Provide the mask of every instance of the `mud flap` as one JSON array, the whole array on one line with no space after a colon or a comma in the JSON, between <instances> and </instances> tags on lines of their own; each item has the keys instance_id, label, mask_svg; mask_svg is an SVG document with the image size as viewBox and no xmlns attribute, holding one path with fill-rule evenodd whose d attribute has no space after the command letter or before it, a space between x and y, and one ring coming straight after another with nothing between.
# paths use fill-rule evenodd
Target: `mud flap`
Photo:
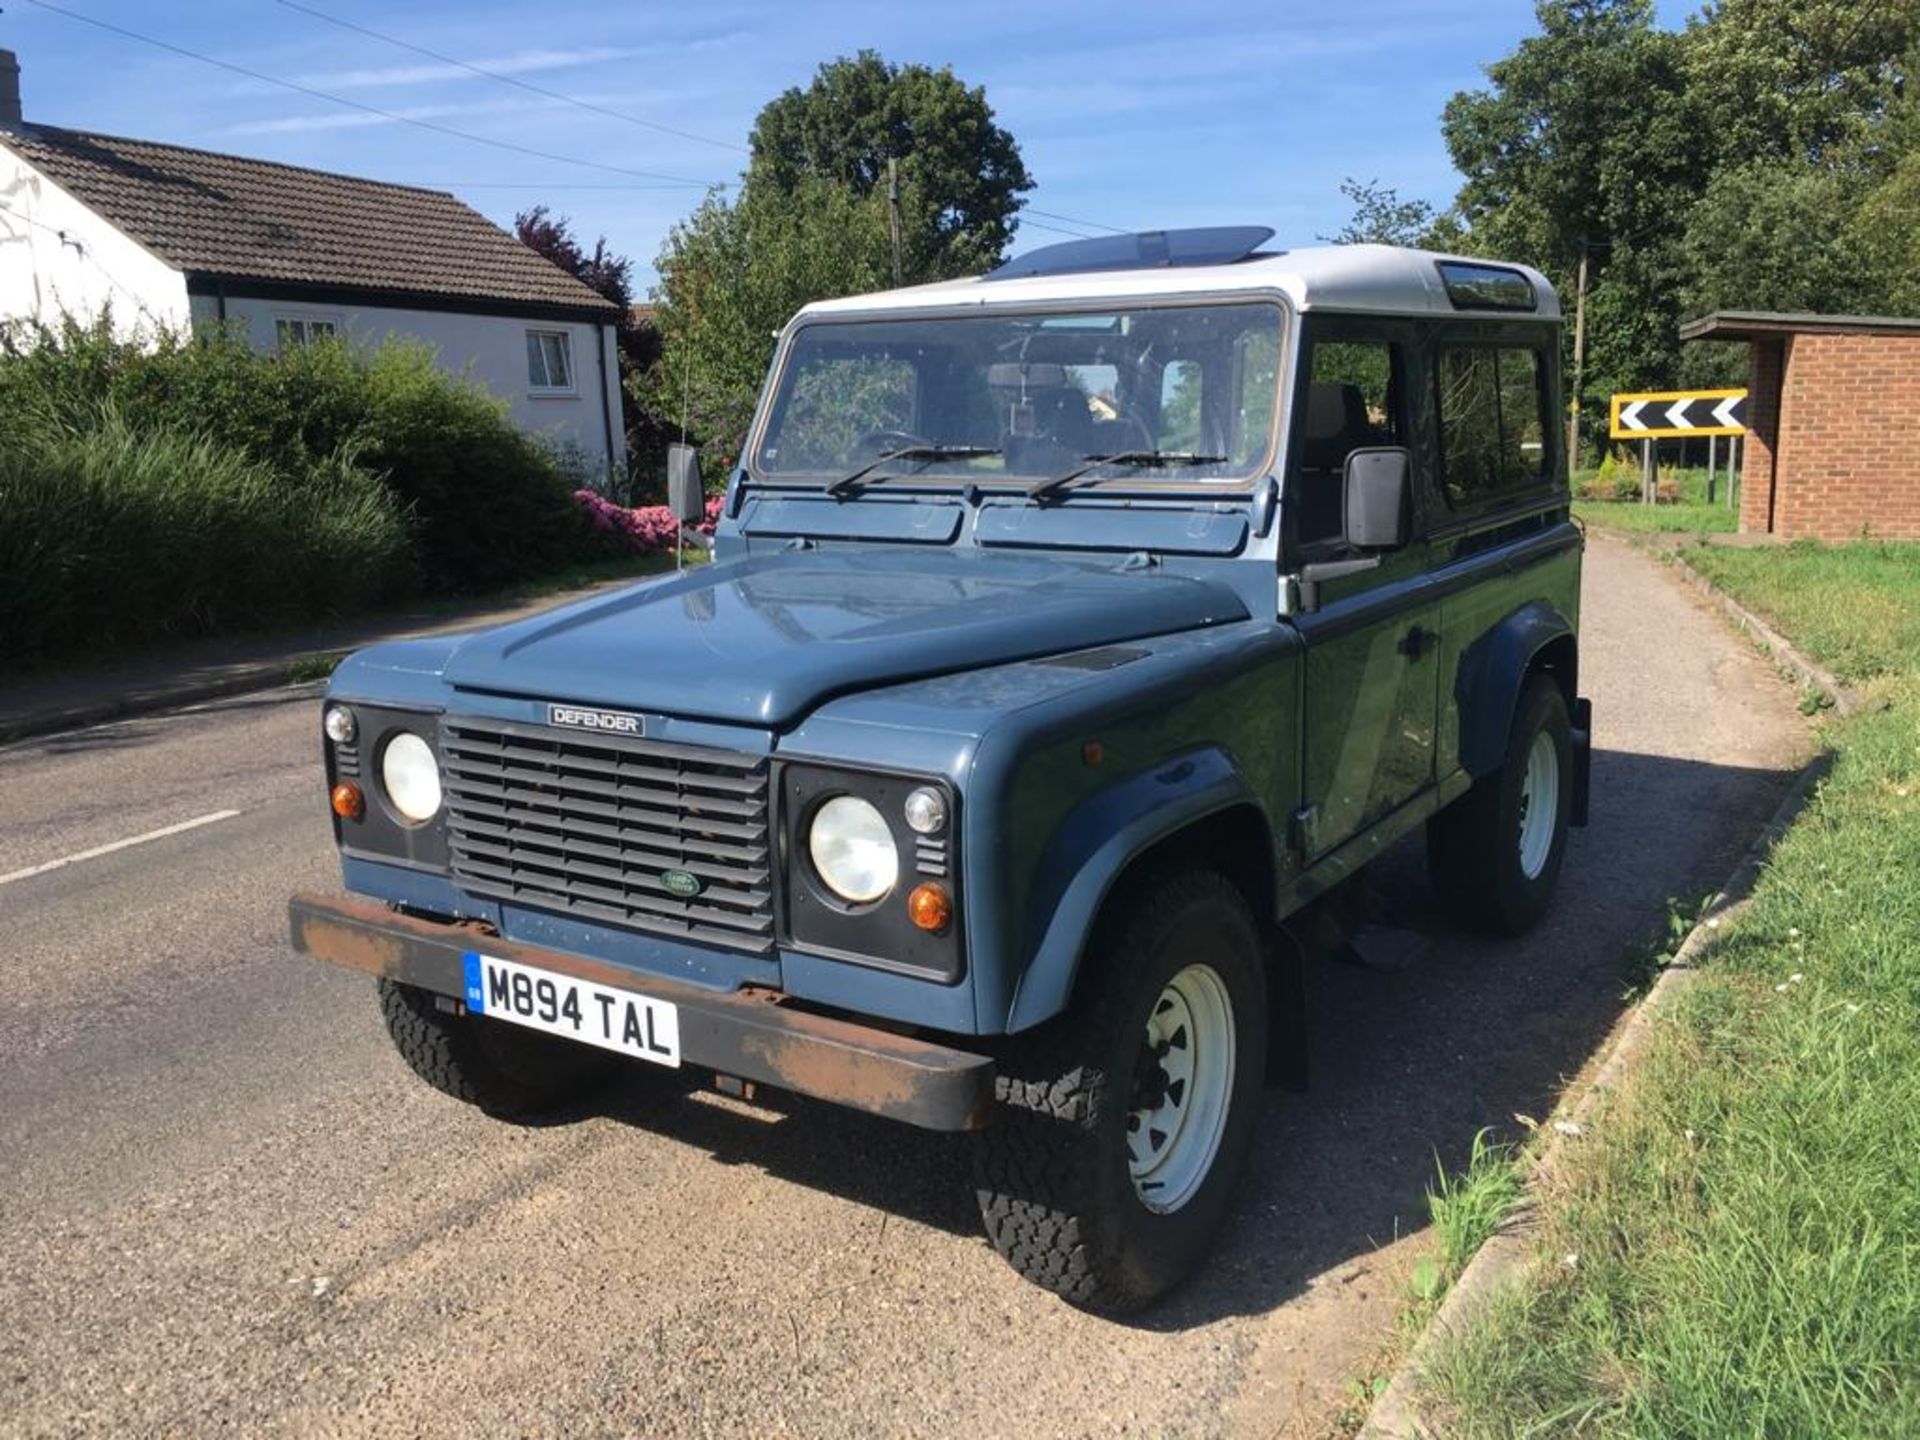
<instances>
[{"instance_id":1,"label":"mud flap","mask_svg":"<svg viewBox=\"0 0 1920 1440\"><path fill-rule=\"evenodd\" d=\"M1592 739L1592 704L1590 699L1582 697L1575 700L1570 733L1574 768L1569 820L1570 825L1583 827L1588 824L1589 812Z\"/></svg>"}]
</instances>

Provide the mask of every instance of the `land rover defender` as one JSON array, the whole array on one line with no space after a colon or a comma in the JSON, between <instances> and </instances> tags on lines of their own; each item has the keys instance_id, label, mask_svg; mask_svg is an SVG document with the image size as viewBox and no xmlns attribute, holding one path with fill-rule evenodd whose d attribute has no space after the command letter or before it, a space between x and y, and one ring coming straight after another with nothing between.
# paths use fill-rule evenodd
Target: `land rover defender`
<instances>
[{"instance_id":1,"label":"land rover defender","mask_svg":"<svg viewBox=\"0 0 1920 1440\"><path fill-rule=\"evenodd\" d=\"M1302 997L1303 920L1384 849L1423 824L1432 878L1464 922L1513 935L1541 917L1586 801L1589 711L1579 694L1580 533L1571 520L1561 428L1559 308L1546 280L1524 267L1378 246L1269 251L1266 228L1231 227L1071 242L1025 254L985 276L807 305L784 330L705 565L484 632L375 645L336 670L319 721L347 897L296 896L290 918L299 950L372 973L397 1051L427 1083L504 1118L565 1106L611 1075L668 1066L736 1093L772 1086L939 1130L973 1131L985 1233L1017 1270L1082 1306L1119 1312L1149 1303L1189 1273L1223 1218L1266 1083L1300 1073L1310 1025Z\"/></svg>"}]
</instances>

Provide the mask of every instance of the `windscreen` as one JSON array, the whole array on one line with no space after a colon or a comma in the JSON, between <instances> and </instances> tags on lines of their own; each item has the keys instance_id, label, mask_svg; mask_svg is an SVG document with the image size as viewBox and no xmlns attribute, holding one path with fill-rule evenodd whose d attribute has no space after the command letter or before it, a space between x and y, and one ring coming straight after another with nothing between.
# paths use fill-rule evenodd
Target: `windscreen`
<instances>
[{"instance_id":1,"label":"windscreen","mask_svg":"<svg viewBox=\"0 0 1920 1440\"><path fill-rule=\"evenodd\" d=\"M1095 464L1091 480L1124 477L1129 484L1250 481L1271 464L1283 315L1273 302L1238 302L1039 314L978 313L954 316L812 322L796 331L779 371L778 388L752 463L764 479L832 479L897 452L892 472L965 482L1037 481L1106 457L1123 457L1109 468Z\"/></svg>"}]
</instances>

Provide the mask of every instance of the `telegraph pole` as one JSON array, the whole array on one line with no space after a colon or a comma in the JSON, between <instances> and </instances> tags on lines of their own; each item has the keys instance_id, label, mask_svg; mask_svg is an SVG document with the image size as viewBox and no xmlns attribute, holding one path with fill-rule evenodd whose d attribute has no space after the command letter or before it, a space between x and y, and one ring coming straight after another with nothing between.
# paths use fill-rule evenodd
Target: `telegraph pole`
<instances>
[{"instance_id":1,"label":"telegraph pole","mask_svg":"<svg viewBox=\"0 0 1920 1440\"><path fill-rule=\"evenodd\" d=\"M1570 472L1579 468L1579 417L1581 400L1584 353L1584 318L1588 273L1588 243L1583 237L1578 269L1576 292L1576 317L1573 359L1572 394L1568 428L1567 453Z\"/></svg>"},{"instance_id":2,"label":"telegraph pole","mask_svg":"<svg viewBox=\"0 0 1920 1440\"><path fill-rule=\"evenodd\" d=\"M891 240L893 281L896 287L903 285L902 240L902 229L900 203L900 191L897 160L889 156L888 165L888 199Z\"/></svg>"}]
</instances>

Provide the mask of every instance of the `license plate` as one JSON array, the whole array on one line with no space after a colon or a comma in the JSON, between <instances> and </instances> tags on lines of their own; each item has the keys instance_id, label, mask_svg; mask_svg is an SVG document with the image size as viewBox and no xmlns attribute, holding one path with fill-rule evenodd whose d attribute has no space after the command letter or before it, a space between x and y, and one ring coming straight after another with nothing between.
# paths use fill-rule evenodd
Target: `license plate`
<instances>
[{"instance_id":1,"label":"license plate","mask_svg":"<svg viewBox=\"0 0 1920 1440\"><path fill-rule=\"evenodd\" d=\"M470 1012L586 1043L658 1064L676 1068L681 1063L676 1005L627 991L610 989L518 962L470 952L465 954L465 1002Z\"/></svg>"}]
</instances>

